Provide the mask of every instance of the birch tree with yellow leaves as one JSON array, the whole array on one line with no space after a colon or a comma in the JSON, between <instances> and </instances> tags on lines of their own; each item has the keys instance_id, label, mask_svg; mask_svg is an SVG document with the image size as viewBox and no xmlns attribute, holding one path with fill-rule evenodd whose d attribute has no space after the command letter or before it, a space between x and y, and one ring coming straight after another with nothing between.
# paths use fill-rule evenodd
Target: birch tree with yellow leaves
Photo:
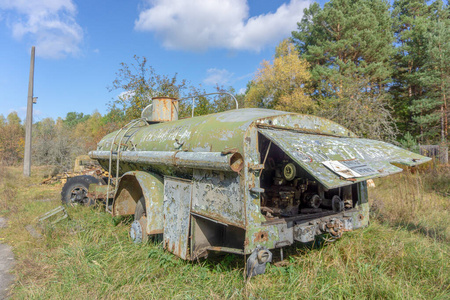
<instances>
[{"instance_id":1,"label":"birch tree with yellow leaves","mask_svg":"<svg viewBox=\"0 0 450 300\"><path fill-rule=\"evenodd\" d=\"M308 70L309 64L304 59L300 58L299 53L292 42L288 39L281 42L276 48L274 60L271 62L264 60L261 64L261 68L257 70L256 74L252 81L249 83L249 87L245 101L247 107L255 107L275 109L303 113L314 113L316 104L307 93L311 76Z\"/></svg>"}]
</instances>

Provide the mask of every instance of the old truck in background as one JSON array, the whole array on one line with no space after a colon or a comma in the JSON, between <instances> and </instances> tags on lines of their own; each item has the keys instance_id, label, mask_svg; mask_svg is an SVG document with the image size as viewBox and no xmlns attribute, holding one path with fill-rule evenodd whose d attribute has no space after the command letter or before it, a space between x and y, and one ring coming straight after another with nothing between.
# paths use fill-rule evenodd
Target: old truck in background
<instances>
[{"instance_id":1,"label":"old truck in background","mask_svg":"<svg viewBox=\"0 0 450 300\"><path fill-rule=\"evenodd\" d=\"M315 116L257 108L236 109L214 114L178 120L178 100L171 98L156 98L143 112L142 118L131 122L123 128L104 137L89 155L112 175L105 183L89 178L80 179L81 198L104 199L108 210L115 216L134 215L134 221L130 227L130 237L135 242L144 242L151 236L162 236L163 247L183 259L192 260L207 256L209 252L216 251L248 255L246 274L250 276L264 273L266 264L271 261L273 249L281 249L296 242L311 242L318 236L325 234L337 240L344 232L367 226L369 221L369 209L366 180L401 172L399 165L414 166L425 162L430 159L384 142L360 138L350 131L337 123Z\"/></svg>"}]
</instances>

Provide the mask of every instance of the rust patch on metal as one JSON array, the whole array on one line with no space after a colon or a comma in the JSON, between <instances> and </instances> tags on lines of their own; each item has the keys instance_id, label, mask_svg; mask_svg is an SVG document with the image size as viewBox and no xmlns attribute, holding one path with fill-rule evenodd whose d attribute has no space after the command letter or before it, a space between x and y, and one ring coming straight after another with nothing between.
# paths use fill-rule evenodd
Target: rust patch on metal
<instances>
[{"instance_id":1,"label":"rust patch on metal","mask_svg":"<svg viewBox=\"0 0 450 300\"><path fill-rule=\"evenodd\" d=\"M163 230L153 230L147 233L150 235L161 234L165 233L164 232Z\"/></svg>"},{"instance_id":2,"label":"rust patch on metal","mask_svg":"<svg viewBox=\"0 0 450 300\"><path fill-rule=\"evenodd\" d=\"M267 242L268 240L269 235L267 231L259 231L254 234L254 239L253 239L255 243L263 242Z\"/></svg>"},{"instance_id":3,"label":"rust patch on metal","mask_svg":"<svg viewBox=\"0 0 450 300\"><path fill-rule=\"evenodd\" d=\"M233 154L239 151L238 150L237 148L225 148L225 149L221 151L221 153L222 155Z\"/></svg>"}]
</instances>

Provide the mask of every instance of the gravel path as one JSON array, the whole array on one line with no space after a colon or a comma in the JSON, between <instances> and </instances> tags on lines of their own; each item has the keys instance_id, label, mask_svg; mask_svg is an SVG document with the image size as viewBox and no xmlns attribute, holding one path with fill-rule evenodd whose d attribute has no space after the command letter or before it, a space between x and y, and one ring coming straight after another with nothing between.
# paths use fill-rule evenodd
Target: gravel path
<instances>
[{"instance_id":1,"label":"gravel path","mask_svg":"<svg viewBox=\"0 0 450 300\"><path fill-rule=\"evenodd\" d=\"M1 243L1 239L0 241L0 299L7 299L8 291L11 284L14 280L14 276L10 273L10 269L14 266L15 261L12 249L9 245ZM0 217L0 238L1 238L1 228L5 228L7 225L6 219Z\"/></svg>"}]
</instances>

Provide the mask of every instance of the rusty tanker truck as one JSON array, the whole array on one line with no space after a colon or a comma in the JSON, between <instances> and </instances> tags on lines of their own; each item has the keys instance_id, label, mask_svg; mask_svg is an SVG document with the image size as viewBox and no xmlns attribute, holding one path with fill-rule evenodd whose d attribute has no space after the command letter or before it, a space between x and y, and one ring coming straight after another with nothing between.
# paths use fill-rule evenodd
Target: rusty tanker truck
<instances>
[{"instance_id":1,"label":"rusty tanker truck","mask_svg":"<svg viewBox=\"0 0 450 300\"><path fill-rule=\"evenodd\" d=\"M315 116L257 108L235 109L219 113L178 120L178 100L171 98L155 98L143 112L142 118L131 122L123 128L104 137L89 155L112 175L106 182L89 176L74 177L66 183L63 202L91 202L93 198L103 198L113 216L135 215L130 228L130 237L135 242L144 242L151 236L160 236L164 249L186 260L193 260L206 256L212 251L248 255L246 273L250 276L264 273L266 264L272 260L272 251L300 242L308 243L323 235L336 240L345 232L368 226L369 220L367 180L401 172L400 165L413 166L426 162L430 159L384 142L361 138L337 123Z\"/></svg>"}]
</instances>

